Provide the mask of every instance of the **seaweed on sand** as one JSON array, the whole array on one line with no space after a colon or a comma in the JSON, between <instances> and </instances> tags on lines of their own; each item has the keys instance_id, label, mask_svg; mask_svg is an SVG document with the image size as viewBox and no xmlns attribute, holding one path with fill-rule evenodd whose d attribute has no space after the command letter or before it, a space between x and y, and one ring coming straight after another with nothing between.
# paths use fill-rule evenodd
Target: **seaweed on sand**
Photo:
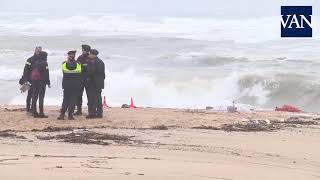
<instances>
[{"instance_id":1,"label":"seaweed on sand","mask_svg":"<svg viewBox=\"0 0 320 180\"><path fill-rule=\"evenodd\" d=\"M43 140L54 140L52 139L59 140L69 143L88 144L106 145L110 145L110 141L112 141L121 144L127 144L132 142L131 137L129 136L116 135L108 134L93 132L85 132L81 133L72 133L60 135L50 136L37 136L38 139Z\"/></svg>"}]
</instances>

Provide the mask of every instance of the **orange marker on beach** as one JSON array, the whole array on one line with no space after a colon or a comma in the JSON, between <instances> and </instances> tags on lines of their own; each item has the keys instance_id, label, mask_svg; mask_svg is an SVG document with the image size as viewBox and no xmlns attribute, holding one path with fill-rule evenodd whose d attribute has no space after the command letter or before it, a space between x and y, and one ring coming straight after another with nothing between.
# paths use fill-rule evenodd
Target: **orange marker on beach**
<instances>
[{"instance_id":1,"label":"orange marker on beach","mask_svg":"<svg viewBox=\"0 0 320 180\"><path fill-rule=\"evenodd\" d=\"M131 101L130 108L137 108L134 104L133 99L131 96Z\"/></svg>"}]
</instances>

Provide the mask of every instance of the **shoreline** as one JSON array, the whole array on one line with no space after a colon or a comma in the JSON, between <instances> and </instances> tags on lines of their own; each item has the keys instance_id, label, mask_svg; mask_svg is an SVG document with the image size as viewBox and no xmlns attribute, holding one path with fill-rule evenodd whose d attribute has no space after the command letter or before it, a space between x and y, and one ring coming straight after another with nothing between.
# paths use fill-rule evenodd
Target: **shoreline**
<instances>
[{"instance_id":1,"label":"shoreline","mask_svg":"<svg viewBox=\"0 0 320 180\"><path fill-rule=\"evenodd\" d=\"M194 109L161 108L138 108L134 109L120 108L104 108L104 118L100 119L87 120L85 117L87 109L83 108L84 114L81 116L75 116L76 120L72 121L67 120L59 121L56 119L59 115L59 106L45 106L45 112L50 118L44 119L39 119L27 116L23 106L16 105L14 106L8 106L2 105L0 108L0 122L6 122L5 125L0 126L0 130L12 129L15 130L29 130L37 128L42 129L51 126L66 126L66 125L78 127L85 126L104 126L114 128L151 128L155 126L164 126L184 128L209 127L215 127L219 128L223 125L228 125L240 123L248 123L256 121L264 121L269 124L273 122L283 122L292 117L310 117L319 118L320 114L314 113L296 113L272 111L260 110L262 111L242 111L234 113L229 113L225 111L216 110Z\"/></svg>"}]
</instances>

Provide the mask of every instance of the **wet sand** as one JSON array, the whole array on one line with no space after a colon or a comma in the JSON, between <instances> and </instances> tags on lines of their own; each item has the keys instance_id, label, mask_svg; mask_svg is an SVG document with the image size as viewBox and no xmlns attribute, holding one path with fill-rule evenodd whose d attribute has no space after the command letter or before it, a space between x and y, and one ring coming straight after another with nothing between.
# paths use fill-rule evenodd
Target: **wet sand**
<instances>
[{"instance_id":1,"label":"wet sand","mask_svg":"<svg viewBox=\"0 0 320 180\"><path fill-rule=\"evenodd\" d=\"M80 117L73 121L57 121L58 107L50 107L46 109L50 119L34 119L26 116L24 112L19 110L20 106L1 106L0 111L0 177L7 180L26 179L42 180L47 179L104 179L108 178L119 179L188 179L256 180L279 179L307 180L320 179L320 115L313 113L290 113L263 111L240 112L232 114L220 111L191 110L183 109L158 109L154 108L130 109L111 108L106 110L104 119L90 120Z\"/></svg>"}]
</instances>

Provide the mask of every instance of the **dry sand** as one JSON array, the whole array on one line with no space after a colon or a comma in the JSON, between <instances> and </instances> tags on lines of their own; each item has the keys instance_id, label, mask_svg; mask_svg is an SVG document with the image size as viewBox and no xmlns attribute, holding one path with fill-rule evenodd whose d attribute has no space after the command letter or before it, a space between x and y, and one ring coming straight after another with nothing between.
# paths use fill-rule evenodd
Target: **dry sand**
<instances>
[{"instance_id":1,"label":"dry sand","mask_svg":"<svg viewBox=\"0 0 320 180\"><path fill-rule=\"evenodd\" d=\"M228 113L224 112L199 110L144 108L146 109L124 109L114 108L106 110L104 119L90 120L81 117L74 121L57 121L58 107L50 107L46 108L50 119L34 119L26 116L24 112L19 110L19 106L1 106L0 111L0 179L8 180L27 179L39 180L50 179L117 179L164 179L171 180L186 179L251 180L268 180L272 179L293 180L307 180L320 179L320 115L312 113L286 113L265 111L253 112Z\"/></svg>"}]
</instances>

